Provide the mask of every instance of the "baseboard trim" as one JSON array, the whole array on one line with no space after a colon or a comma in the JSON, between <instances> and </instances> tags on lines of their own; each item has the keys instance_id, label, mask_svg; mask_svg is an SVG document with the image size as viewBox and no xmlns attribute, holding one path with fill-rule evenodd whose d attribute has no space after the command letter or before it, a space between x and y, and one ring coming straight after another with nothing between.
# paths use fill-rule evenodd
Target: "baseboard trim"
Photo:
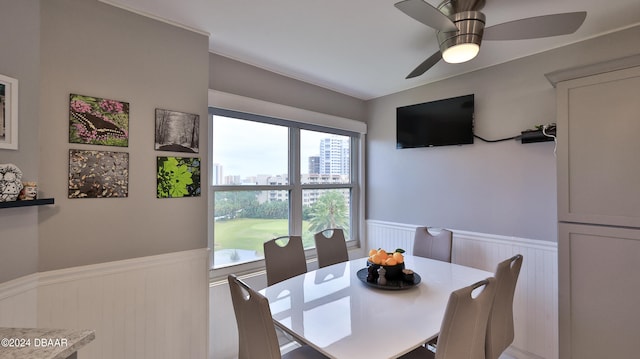
<instances>
[{"instance_id":1,"label":"baseboard trim","mask_svg":"<svg viewBox=\"0 0 640 359\"><path fill-rule=\"evenodd\" d=\"M526 351L521 350L512 346L509 346L501 356L500 359L545 359L545 358Z\"/></svg>"}]
</instances>

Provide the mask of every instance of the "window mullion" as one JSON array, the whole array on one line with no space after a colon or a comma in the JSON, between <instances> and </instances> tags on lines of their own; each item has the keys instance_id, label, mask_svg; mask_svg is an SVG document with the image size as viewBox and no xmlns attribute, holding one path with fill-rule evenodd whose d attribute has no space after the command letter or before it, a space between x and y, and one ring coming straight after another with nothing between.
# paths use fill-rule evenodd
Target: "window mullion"
<instances>
[{"instance_id":1,"label":"window mullion","mask_svg":"<svg viewBox=\"0 0 640 359\"><path fill-rule=\"evenodd\" d=\"M249 186L243 185L216 185L211 187L213 191L274 191L291 191L294 187L290 185L253 185Z\"/></svg>"},{"instance_id":2,"label":"window mullion","mask_svg":"<svg viewBox=\"0 0 640 359\"><path fill-rule=\"evenodd\" d=\"M290 191L290 218L289 222L291 234L300 235L302 234L302 197L301 180L300 141L300 128L291 127L289 133L290 144L289 157L289 183L292 187Z\"/></svg>"},{"instance_id":3,"label":"window mullion","mask_svg":"<svg viewBox=\"0 0 640 359\"><path fill-rule=\"evenodd\" d=\"M359 238L360 234L359 232L360 226L359 227L361 205L360 198L360 168L361 170L360 164L363 159L361 158L360 145L360 139L353 137L351 139L350 167L351 183L353 186L351 188L351 199L350 203L351 207L350 228L352 229L350 235L352 240Z\"/></svg>"},{"instance_id":4,"label":"window mullion","mask_svg":"<svg viewBox=\"0 0 640 359\"><path fill-rule=\"evenodd\" d=\"M355 187L354 184L350 183L341 183L329 184L323 183L321 184L304 184L300 185L300 186L302 190L309 189L336 189L351 188Z\"/></svg>"}]
</instances>

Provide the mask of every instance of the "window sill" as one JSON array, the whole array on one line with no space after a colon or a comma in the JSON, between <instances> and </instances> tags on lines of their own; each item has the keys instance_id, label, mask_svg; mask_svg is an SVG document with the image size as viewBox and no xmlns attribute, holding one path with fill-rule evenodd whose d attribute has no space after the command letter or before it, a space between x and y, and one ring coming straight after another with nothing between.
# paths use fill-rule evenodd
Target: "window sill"
<instances>
[{"instance_id":1,"label":"window sill","mask_svg":"<svg viewBox=\"0 0 640 359\"><path fill-rule=\"evenodd\" d=\"M265 275L266 273L264 259L226 267L216 268L211 267L209 273L210 284L227 280L227 276L232 273L242 277L247 276ZM349 258L351 259L364 257L363 248L357 245L355 240L352 245L348 245ZM318 268L317 257L315 254L315 250L311 250L312 255L308 255L306 259L308 271L314 270Z\"/></svg>"}]
</instances>

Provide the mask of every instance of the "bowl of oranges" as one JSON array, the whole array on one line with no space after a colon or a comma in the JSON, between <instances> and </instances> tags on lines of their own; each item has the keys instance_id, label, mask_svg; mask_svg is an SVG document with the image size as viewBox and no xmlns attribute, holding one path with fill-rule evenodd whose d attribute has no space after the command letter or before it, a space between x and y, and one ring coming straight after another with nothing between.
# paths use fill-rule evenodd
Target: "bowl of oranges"
<instances>
[{"instance_id":1,"label":"bowl of oranges","mask_svg":"<svg viewBox=\"0 0 640 359\"><path fill-rule=\"evenodd\" d=\"M403 274L403 269L405 269L404 258L404 249L399 248L392 252L388 252L383 249L370 249L369 256L367 262L367 266L372 267L377 271L382 266L386 270L385 277L388 280L397 280L402 278Z\"/></svg>"}]
</instances>

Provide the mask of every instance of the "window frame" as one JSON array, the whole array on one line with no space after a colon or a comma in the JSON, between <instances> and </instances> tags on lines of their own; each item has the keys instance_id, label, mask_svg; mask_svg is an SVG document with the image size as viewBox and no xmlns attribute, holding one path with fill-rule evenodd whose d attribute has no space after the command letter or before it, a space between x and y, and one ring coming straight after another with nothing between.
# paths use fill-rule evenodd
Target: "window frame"
<instances>
[{"instance_id":1,"label":"window frame","mask_svg":"<svg viewBox=\"0 0 640 359\"><path fill-rule=\"evenodd\" d=\"M296 234L302 233L303 191L311 189L349 189L351 194L350 205L350 238L346 241L350 251L361 249L361 235L364 223L364 148L366 129L366 124L352 120L295 108L213 91L218 97L218 101L210 101L208 120L212 127L209 133L209 154L213 157L213 116L217 115L289 127L289 180L287 185L258 185L249 187L238 185L214 185L213 168L213 158L209 162L210 173L208 211L209 215L208 220L209 228L208 235L209 247L214 249L214 197L216 191L243 190L261 191L280 190L288 191L290 204L289 233ZM350 137L350 183L301 184L301 170L304 165L300 159L300 130L318 131ZM220 279L231 273L248 273L264 270L264 259L246 263L218 268L214 268L214 253L211 249L210 266L212 279ZM313 262L316 256L315 248L304 251L308 261ZM260 103L260 107L264 114L258 114L250 109L247 103L252 104ZM240 99L241 106L228 106L229 98L236 102ZM219 101L220 96L228 101Z\"/></svg>"}]
</instances>

